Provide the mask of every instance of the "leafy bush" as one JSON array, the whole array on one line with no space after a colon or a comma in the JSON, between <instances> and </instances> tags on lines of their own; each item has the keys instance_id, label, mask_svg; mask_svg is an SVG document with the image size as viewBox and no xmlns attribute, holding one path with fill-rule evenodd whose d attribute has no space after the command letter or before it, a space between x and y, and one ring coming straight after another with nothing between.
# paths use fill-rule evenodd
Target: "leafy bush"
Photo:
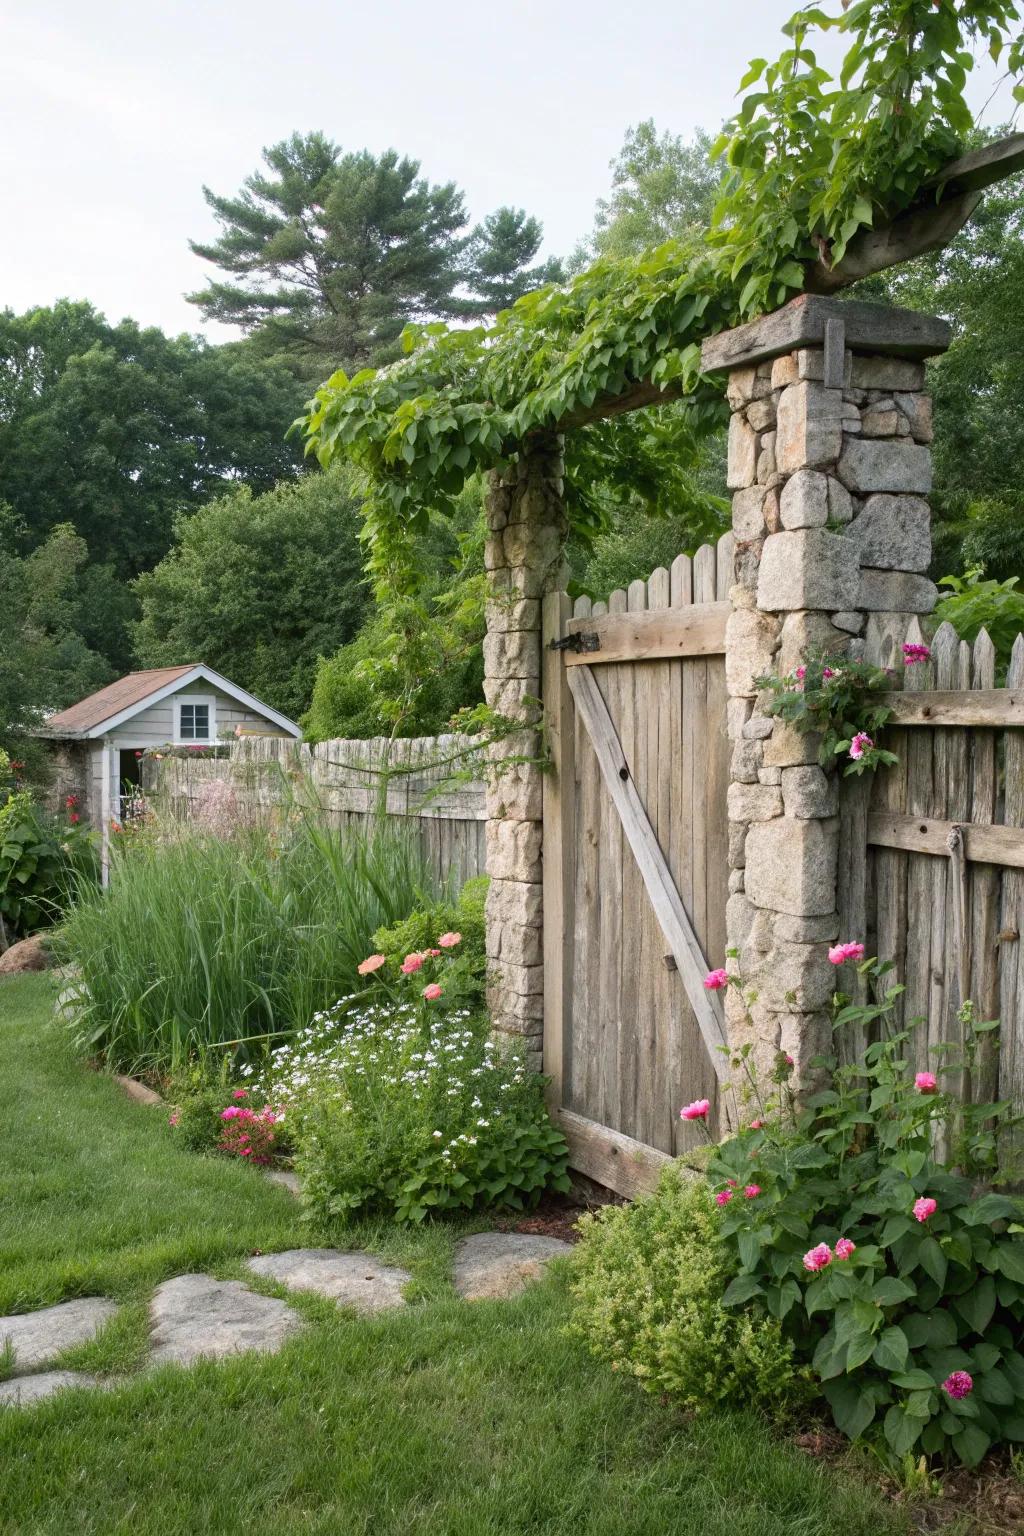
<instances>
[{"instance_id":1,"label":"leafy bush","mask_svg":"<svg viewBox=\"0 0 1024 1536\"><path fill-rule=\"evenodd\" d=\"M29 788L24 788L7 755L0 749L0 930L10 942L53 924L70 903L78 879L96 880L96 856L88 833L81 828L76 796L67 796L63 816L52 816L39 806Z\"/></svg>"},{"instance_id":2,"label":"leafy bush","mask_svg":"<svg viewBox=\"0 0 1024 1536\"><path fill-rule=\"evenodd\" d=\"M771 1099L751 1071L758 1107L754 1122L715 1152L709 1170L723 1214L721 1232L736 1272L723 1297L723 1304L780 1321L798 1359L812 1366L840 1429L852 1438L869 1434L896 1456L953 1452L974 1466L994 1443L1024 1440L1024 1249L1021 1202L997 1193L980 1193L974 1181L994 1169L1000 1133L1018 1120L1006 1104L961 1106L938 1086L943 1073L953 1080L977 1058L980 1036L995 1026L976 1024L969 1004L963 1011L966 1059L959 1048L940 1047L937 1071L912 1074L906 1058L910 1030L891 1031L891 1014L901 987L882 989L887 968L869 960L860 969L876 986L877 1001L863 1007L838 997L835 1026L867 1028L878 1036L852 1066L829 1061L833 1085L798 1104L789 1090L789 1062L780 1057ZM862 945L837 945L830 958L838 965L863 956ZM940 1132L952 1150L947 1162L937 1152ZM739 1070L750 1068L746 1047L733 1060Z\"/></svg>"},{"instance_id":3,"label":"leafy bush","mask_svg":"<svg viewBox=\"0 0 1024 1536\"><path fill-rule=\"evenodd\" d=\"M174 1107L169 1122L186 1147L195 1152L219 1151L241 1156L263 1164L275 1161L292 1150L284 1111L267 1103L257 1087L251 1086L243 1088L232 1085L232 1064L226 1053L215 1059L213 1053L207 1053L175 1076L169 1086L169 1096Z\"/></svg>"},{"instance_id":4,"label":"leafy bush","mask_svg":"<svg viewBox=\"0 0 1024 1536\"><path fill-rule=\"evenodd\" d=\"M730 1245L722 1236L720 1214L707 1187L673 1166L664 1171L656 1194L622 1207L610 1207L580 1222L583 1239L573 1255L570 1286L573 1303L571 1331L616 1370L630 1374L651 1392L669 1392L696 1412L716 1404L758 1405L776 1412L807 1392L806 1373L794 1365L794 1347L774 1317L724 1306L721 1298L736 1268Z\"/></svg>"},{"instance_id":5,"label":"leafy bush","mask_svg":"<svg viewBox=\"0 0 1024 1536\"><path fill-rule=\"evenodd\" d=\"M405 1223L485 1205L519 1210L534 1204L545 1188L568 1189L566 1143L545 1112L542 1080L526 1070L518 1051L500 1052L489 1036L486 1017L448 1004L448 951L407 956L403 998L391 997L389 986L376 983L318 1016L294 1044L277 1048L266 1071L253 1080L264 1100L285 1109L296 1144L296 1163L307 1202L320 1216L347 1220L377 1212Z\"/></svg>"},{"instance_id":6,"label":"leafy bush","mask_svg":"<svg viewBox=\"0 0 1024 1536\"><path fill-rule=\"evenodd\" d=\"M949 587L951 592L941 598L934 611L934 618L939 623L949 621L962 640L973 643L982 628L986 629L995 649L998 669L1004 675L1017 634L1024 631L1024 594L1016 590L1018 578L1014 576L1002 582L985 579L982 566L967 570L963 578L948 576L941 578L939 585Z\"/></svg>"},{"instance_id":7,"label":"leafy bush","mask_svg":"<svg viewBox=\"0 0 1024 1536\"><path fill-rule=\"evenodd\" d=\"M172 1071L212 1044L231 1048L236 1055L261 1054L269 1038L305 1027L312 1015L354 988L374 930L437 898L414 843L388 830L368 840L325 829L315 813L292 813L277 831L241 827L230 840L201 833L166 842L143 837L132 847L114 849L113 877L107 890L84 891L65 924L61 944L81 969L88 997L74 1023L78 1042L119 1070Z\"/></svg>"},{"instance_id":8,"label":"leafy bush","mask_svg":"<svg viewBox=\"0 0 1024 1536\"><path fill-rule=\"evenodd\" d=\"M849 755L844 775L857 774L897 762L893 754L875 746L877 736L891 712L888 695L892 685L887 671L859 660L812 651L794 672L783 676L768 675L755 679L758 686L769 691L766 713L779 717L801 734L820 734L819 761L824 768L830 766L834 758Z\"/></svg>"},{"instance_id":9,"label":"leafy bush","mask_svg":"<svg viewBox=\"0 0 1024 1536\"><path fill-rule=\"evenodd\" d=\"M485 935L485 903L489 881L484 875L465 882L456 900L444 899L418 910L391 928L382 928L374 934L372 943L375 950L394 957L377 975L386 980L393 971L397 983L401 982L400 957L430 950L442 934L457 933L460 943L449 952L445 969L445 991L449 1006L455 1004L475 1010L483 1007L487 966Z\"/></svg>"}]
</instances>

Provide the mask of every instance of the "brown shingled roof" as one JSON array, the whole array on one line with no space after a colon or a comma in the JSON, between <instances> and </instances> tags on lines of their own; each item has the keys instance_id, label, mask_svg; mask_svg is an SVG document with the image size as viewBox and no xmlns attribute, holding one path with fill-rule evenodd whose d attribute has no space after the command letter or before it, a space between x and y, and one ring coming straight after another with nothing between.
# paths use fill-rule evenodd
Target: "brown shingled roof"
<instances>
[{"instance_id":1,"label":"brown shingled roof","mask_svg":"<svg viewBox=\"0 0 1024 1536\"><path fill-rule=\"evenodd\" d=\"M40 729L41 735L57 735L86 733L135 704L139 704L169 684L193 671L196 664L171 667L132 672L92 694L66 709L47 718Z\"/></svg>"}]
</instances>

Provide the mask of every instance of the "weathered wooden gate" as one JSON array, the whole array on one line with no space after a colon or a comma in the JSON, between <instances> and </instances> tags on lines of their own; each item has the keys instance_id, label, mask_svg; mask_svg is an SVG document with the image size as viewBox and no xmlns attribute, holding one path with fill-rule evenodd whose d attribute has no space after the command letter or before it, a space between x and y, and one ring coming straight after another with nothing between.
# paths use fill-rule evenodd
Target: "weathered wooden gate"
<instances>
[{"instance_id":1,"label":"weathered wooden gate","mask_svg":"<svg viewBox=\"0 0 1024 1536\"><path fill-rule=\"evenodd\" d=\"M726 724L725 631L733 566L733 537L729 535L612 596L606 604L551 594L544 610L544 705L553 767L544 788L544 1063L552 1082L552 1100L579 1170L626 1195L651 1186L664 1161L694 1143L696 1132L679 1119L679 1106L702 1097L711 1100L709 1128L716 1132L724 1034L720 1001L702 985L708 969L722 964L726 942L729 750Z\"/></svg>"}]
</instances>

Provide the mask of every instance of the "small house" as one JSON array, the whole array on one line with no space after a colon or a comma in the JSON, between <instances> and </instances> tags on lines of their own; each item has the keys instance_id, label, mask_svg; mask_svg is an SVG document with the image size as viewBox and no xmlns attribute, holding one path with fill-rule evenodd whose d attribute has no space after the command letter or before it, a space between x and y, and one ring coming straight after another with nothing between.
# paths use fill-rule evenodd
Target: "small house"
<instances>
[{"instance_id":1,"label":"small house","mask_svg":"<svg viewBox=\"0 0 1024 1536\"><path fill-rule=\"evenodd\" d=\"M52 742L56 771L55 797L74 796L78 813L106 835L111 823L121 820L123 800L138 790L142 754L161 748L203 751L239 736L255 734L299 738L301 727L203 663L132 672L43 721L35 734Z\"/></svg>"}]
</instances>

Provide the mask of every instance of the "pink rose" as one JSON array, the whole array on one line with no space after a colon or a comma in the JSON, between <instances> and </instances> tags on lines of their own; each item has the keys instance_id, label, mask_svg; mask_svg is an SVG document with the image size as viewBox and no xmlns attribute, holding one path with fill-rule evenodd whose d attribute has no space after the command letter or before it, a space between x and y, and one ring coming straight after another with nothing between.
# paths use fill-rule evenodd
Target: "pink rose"
<instances>
[{"instance_id":1,"label":"pink rose","mask_svg":"<svg viewBox=\"0 0 1024 1536\"><path fill-rule=\"evenodd\" d=\"M441 997L442 993L442 989L440 985L436 983L431 983L424 988L422 994L423 998L429 1001L433 1001Z\"/></svg>"},{"instance_id":2,"label":"pink rose","mask_svg":"<svg viewBox=\"0 0 1024 1536\"><path fill-rule=\"evenodd\" d=\"M849 960L861 961L864 957L865 949L863 944L855 942L846 942L835 945L829 949L828 958L832 965L839 966Z\"/></svg>"},{"instance_id":3,"label":"pink rose","mask_svg":"<svg viewBox=\"0 0 1024 1536\"><path fill-rule=\"evenodd\" d=\"M973 1379L967 1371L958 1370L951 1373L942 1384L942 1388L953 1400L960 1400L967 1396L973 1389Z\"/></svg>"},{"instance_id":4,"label":"pink rose","mask_svg":"<svg viewBox=\"0 0 1024 1536\"><path fill-rule=\"evenodd\" d=\"M904 643L902 648L905 665L913 665L925 662L930 659L931 653L930 648L925 644Z\"/></svg>"},{"instance_id":5,"label":"pink rose","mask_svg":"<svg viewBox=\"0 0 1024 1536\"><path fill-rule=\"evenodd\" d=\"M849 750L849 754L852 759L858 760L863 757L866 751L874 747L874 740L866 732L858 732L853 738Z\"/></svg>"},{"instance_id":6,"label":"pink rose","mask_svg":"<svg viewBox=\"0 0 1024 1536\"><path fill-rule=\"evenodd\" d=\"M238 1106L234 1105L230 1105L221 1112L220 1118L223 1120L229 1120L237 1117L242 1113Z\"/></svg>"},{"instance_id":7,"label":"pink rose","mask_svg":"<svg viewBox=\"0 0 1024 1536\"><path fill-rule=\"evenodd\" d=\"M938 1209L937 1201L930 1197L923 1197L915 1201L912 1210L915 1217L919 1223L925 1223Z\"/></svg>"},{"instance_id":8,"label":"pink rose","mask_svg":"<svg viewBox=\"0 0 1024 1536\"><path fill-rule=\"evenodd\" d=\"M443 949L452 948L458 945L462 939L461 933L449 931L441 935L436 943Z\"/></svg>"},{"instance_id":9,"label":"pink rose","mask_svg":"<svg viewBox=\"0 0 1024 1536\"><path fill-rule=\"evenodd\" d=\"M845 1260L850 1258L856 1249L856 1245L849 1239L844 1237L837 1240L835 1247L835 1257L839 1260Z\"/></svg>"},{"instance_id":10,"label":"pink rose","mask_svg":"<svg viewBox=\"0 0 1024 1536\"><path fill-rule=\"evenodd\" d=\"M357 966L357 971L360 976L364 976L373 973L386 963L386 956L379 954L374 954L363 961Z\"/></svg>"},{"instance_id":11,"label":"pink rose","mask_svg":"<svg viewBox=\"0 0 1024 1536\"><path fill-rule=\"evenodd\" d=\"M728 983L728 974L724 968L718 968L710 972L705 976L703 984L706 990L716 991L726 987Z\"/></svg>"},{"instance_id":12,"label":"pink rose","mask_svg":"<svg viewBox=\"0 0 1024 1536\"><path fill-rule=\"evenodd\" d=\"M733 1198L733 1192L730 1188L718 1192L715 1196L716 1203L721 1207L726 1206Z\"/></svg>"},{"instance_id":13,"label":"pink rose","mask_svg":"<svg viewBox=\"0 0 1024 1536\"><path fill-rule=\"evenodd\" d=\"M915 1077L915 1086L921 1093L928 1094L936 1092L938 1087L936 1075L927 1071L917 1073Z\"/></svg>"},{"instance_id":14,"label":"pink rose","mask_svg":"<svg viewBox=\"0 0 1024 1536\"><path fill-rule=\"evenodd\" d=\"M805 1269L812 1273L822 1270L832 1262L833 1255L831 1249L827 1243L821 1243L804 1254L802 1262Z\"/></svg>"},{"instance_id":15,"label":"pink rose","mask_svg":"<svg viewBox=\"0 0 1024 1536\"><path fill-rule=\"evenodd\" d=\"M248 1091L242 1088L240 1088L233 1091L232 1098L237 1101L246 1098L248 1095Z\"/></svg>"},{"instance_id":16,"label":"pink rose","mask_svg":"<svg viewBox=\"0 0 1024 1536\"><path fill-rule=\"evenodd\" d=\"M765 1121L759 1117L750 1122L749 1128L752 1130L758 1130L764 1127Z\"/></svg>"},{"instance_id":17,"label":"pink rose","mask_svg":"<svg viewBox=\"0 0 1024 1536\"><path fill-rule=\"evenodd\" d=\"M680 1118L687 1121L706 1119L710 1109L710 1100L702 1099L691 1103L680 1110Z\"/></svg>"},{"instance_id":18,"label":"pink rose","mask_svg":"<svg viewBox=\"0 0 1024 1536\"><path fill-rule=\"evenodd\" d=\"M422 968L424 961L424 954L413 952L405 957L400 967L402 974L412 974Z\"/></svg>"},{"instance_id":19,"label":"pink rose","mask_svg":"<svg viewBox=\"0 0 1024 1536\"><path fill-rule=\"evenodd\" d=\"M743 1192L746 1199L754 1199L762 1193L761 1187L753 1183L745 1186Z\"/></svg>"},{"instance_id":20,"label":"pink rose","mask_svg":"<svg viewBox=\"0 0 1024 1536\"><path fill-rule=\"evenodd\" d=\"M837 674L830 668L826 666L822 670L822 676L823 680L827 680L835 676Z\"/></svg>"},{"instance_id":21,"label":"pink rose","mask_svg":"<svg viewBox=\"0 0 1024 1536\"><path fill-rule=\"evenodd\" d=\"M800 665L795 670L795 677L798 681L803 682L806 676L806 665Z\"/></svg>"}]
</instances>

